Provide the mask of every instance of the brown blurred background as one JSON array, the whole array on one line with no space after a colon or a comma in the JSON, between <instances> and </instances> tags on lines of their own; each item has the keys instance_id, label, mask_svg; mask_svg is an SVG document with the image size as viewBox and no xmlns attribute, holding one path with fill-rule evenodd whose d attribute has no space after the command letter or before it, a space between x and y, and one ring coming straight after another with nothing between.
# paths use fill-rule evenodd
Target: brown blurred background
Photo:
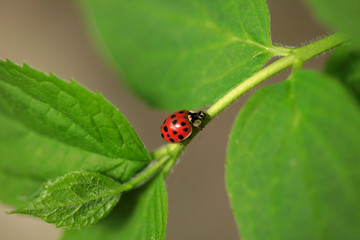
<instances>
[{"instance_id":1,"label":"brown blurred background","mask_svg":"<svg viewBox=\"0 0 360 240\"><path fill-rule=\"evenodd\" d=\"M125 88L100 56L99 52L94 48L85 29L78 7L70 0L0 0L0 59L7 58L19 64L24 61L35 68L48 72L52 72L64 79L74 78L88 88L94 90L102 92L111 102L119 108L133 126L150 152L164 144L159 133L159 127L163 120L169 113L150 108L144 103L130 94ZM225 190L224 175L224 166L227 141L231 126L237 113L244 103L248 94L231 106L212 122L207 127L187 148L179 163L166 180L169 198L169 210L167 240L195 239L200 240L217 240L221 239L232 240L239 239ZM274 43L289 46L298 46L311 41L327 34L327 30L315 22L310 12L300 0L268 0L272 25L272 38ZM46 223L31 217L15 215L6 215L4 211L12 209L8 206L0 205L0 240L16 240L20 239L33 240L51 240L60 238L61 231ZM323 55L308 62L305 67L320 68L327 57ZM285 79L289 71L285 71L273 77L268 83Z\"/></svg>"}]
</instances>

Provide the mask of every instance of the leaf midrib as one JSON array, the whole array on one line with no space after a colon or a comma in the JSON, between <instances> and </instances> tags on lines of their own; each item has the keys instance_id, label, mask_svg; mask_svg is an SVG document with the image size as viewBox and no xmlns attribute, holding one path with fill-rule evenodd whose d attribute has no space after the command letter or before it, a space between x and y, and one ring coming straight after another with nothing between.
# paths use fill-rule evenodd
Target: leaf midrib
<instances>
[{"instance_id":1,"label":"leaf midrib","mask_svg":"<svg viewBox=\"0 0 360 240\"><path fill-rule=\"evenodd\" d=\"M99 154L106 157L113 158L117 159L118 158L131 161L144 161L143 159L139 160L129 159L128 157L124 158L125 157L121 155L127 154L122 150L110 149L106 146L110 144L108 142L104 141L101 133L99 129L95 123L94 118L97 114L103 114L102 111L93 116L85 110L77 99L78 97L69 92L64 90L56 84L50 81L46 80L40 82L36 80L31 76L14 68L9 69L2 67L3 70L11 75L12 72L17 75L29 79L33 81L37 84L45 83L49 83L53 85L59 90L59 93L63 92L71 97L77 101L72 107L79 106L83 111L86 115L90 121L93 129L94 129L98 136L94 136L88 129L84 128L81 124L77 119L72 117L64 111L38 98L34 95L28 92L19 86L14 84L10 81L0 81L6 85L8 85L18 89L32 100L36 100L49 107L49 111L51 110L55 111L60 114L71 122L71 125L67 128L70 129L74 125L78 127L88 135L96 143L95 147L101 151L101 152L88 149L85 149L79 145L74 145L67 142L54 137L46 135L51 138L64 143L68 145L77 147L82 150L93 153ZM131 135L133 140L133 144L137 146L141 151L145 159L148 160L149 159L147 151L141 143L141 140L137 141L138 137L134 131L123 120L119 123L114 122L114 114L120 111L114 107L115 111L111 111L111 116L107 116L107 119L111 121L113 125L112 129L116 130L119 136L121 141L112 144L118 144L125 145L125 141L123 140L123 136L119 128L121 123L128 131L127 132ZM101 111L103 106L99 104ZM93 94L95 98L96 94L89 92L91 94ZM107 106L110 103L106 102Z\"/></svg>"},{"instance_id":2,"label":"leaf midrib","mask_svg":"<svg viewBox=\"0 0 360 240\"><path fill-rule=\"evenodd\" d=\"M273 47L271 46L265 45L257 42L250 38L242 38L234 33L229 31L226 31L221 28L206 14L208 16L205 16L207 21L197 21L192 18L192 16L177 14L174 13L174 11L166 9L162 11L149 11L147 10L154 6L148 4L147 7L141 8L146 10L145 14L154 18L160 18L165 19L163 18L169 19L173 21L176 20L189 26L196 26L214 32L220 33L221 36L227 36L231 43L237 41L265 49L270 52L269 48ZM240 24L245 34L248 36L248 32L243 28L242 24ZM142 9L136 9L137 12ZM237 18L239 17L237 14ZM239 20L239 22L243 22Z\"/></svg>"},{"instance_id":3,"label":"leaf midrib","mask_svg":"<svg viewBox=\"0 0 360 240\"><path fill-rule=\"evenodd\" d=\"M103 208L106 204L114 199L115 198L107 198L106 200L102 201L96 209L95 211L92 211L92 213L87 215L87 216L86 220L90 219L95 219L93 217L99 210L99 209ZM83 222L77 221L71 224L70 225L73 229L76 225L78 229L79 229L85 226L90 225L88 224L83 224L81 223ZM62 219L60 223L56 223L56 221L54 221L58 227L64 226L65 228L69 228L68 225L63 223L65 221L63 220ZM81 206L72 214L68 215L65 219L67 219L77 214L78 211L80 210ZM91 221L91 220L90 221L90 224L94 224Z\"/></svg>"},{"instance_id":4,"label":"leaf midrib","mask_svg":"<svg viewBox=\"0 0 360 240\"><path fill-rule=\"evenodd\" d=\"M318 202L319 198L316 193L318 192L309 190L311 189L315 189L313 181L312 182L308 176L308 173L305 162L301 161L300 165L303 173L303 181L305 186L307 186L308 195L312 208L311 212L314 219L315 227L317 233L325 239L327 238L325 230L323 226L324 221L324 217L319 211L320 208ZM291 103L294 111L292 123L292 127L289 132L299 143L299 140L296 133L299 129L299 125L307 123L308 128L318 137L320 144L325 145L329 145L323 140L324 136L320 134L316 127L313 126L312 122L307 119L301 111L297 105L296 99L295 90L296 79L289 79L291 88L290 86ZM349 177L352 174L343 174L346 168L338 161L339 157L338 153L331 148L327 148L328 150L333 152L332 156L337 156L332 158L332 162L339 167L336 169L341 169L340 178L348 184L345 184L347 193L350 194L352 199L356 199L358 197L355 193L356 187ZM302 151L304 159L310 159L306 151ZM305 149L302 143L298 145ZM302 158L300 156L300 161Z\"/></svg>"},{"instance_id":5,"label":"leaf midrib","mask_svg":"<svg viewBox=\"0 0 360 240\"><path fill-rule=\"evenodd\" d=\"M59 205L55 205L50 207L43 208L45 207L34 207L34 202L32 205L32 209L28 208L25 208L13 211L14 213L18 212L20 213L25 212L25 213L29 211L30 212L34 212L47 210L63 208L68 208L73 207L79 205L83 205L86 203L102 198L107 199L105 198L109 198L111 199L116 197L116 195L120 195L121 193L117 190L113 190L115 191L111 191L104 194L98 195L95 197L90 198L86 199L83 201L74 202L70 204ZM41 197L47 197L47 195L45 195ZM40 202L44 200L42 198ZM38 201L36 204L39 203Z\"/></svg>"}]
</instances>

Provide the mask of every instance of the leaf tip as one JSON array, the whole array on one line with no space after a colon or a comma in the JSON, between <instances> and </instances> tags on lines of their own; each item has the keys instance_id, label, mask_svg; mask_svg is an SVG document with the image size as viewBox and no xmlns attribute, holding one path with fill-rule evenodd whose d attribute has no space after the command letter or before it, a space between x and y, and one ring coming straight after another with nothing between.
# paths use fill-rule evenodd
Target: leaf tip
<instances>
[{"instance_id":1,"label":"leaf tip","mask_svg":"<svg viewBox=\"0 0 360 240\"><path fill-rule=\"evenodd\" d=\"M13 214L22 213L21 209L16 209L11 211L7 211L4 213L9 214Z\"/></svg>"}]
</instances>

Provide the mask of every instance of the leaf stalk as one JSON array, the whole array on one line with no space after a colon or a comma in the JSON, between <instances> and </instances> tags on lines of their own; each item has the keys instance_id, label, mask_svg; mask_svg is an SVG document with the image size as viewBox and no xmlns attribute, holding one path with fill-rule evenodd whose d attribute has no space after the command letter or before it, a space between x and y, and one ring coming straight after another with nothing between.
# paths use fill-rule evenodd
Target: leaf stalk
<instances>
[{"instance_id":1,"label":"leaf stalk","mask_svg":"<svg viewBox=\"0 0 360 240\"><path fill-rule=\"evenodd\" d=\"M285 56L260 70L250 77L239 84L231 90L211 106L206 112L211 118L216 116L227 107L242 95L261 83L265 80L279 72L291 66L297 67L301 67L303 63L310 59L343 43L349 40L349 39L340 34L333 34L311 43L305 46L293 49L290 51L289 55Z\"/></svg>"}]
</instances>

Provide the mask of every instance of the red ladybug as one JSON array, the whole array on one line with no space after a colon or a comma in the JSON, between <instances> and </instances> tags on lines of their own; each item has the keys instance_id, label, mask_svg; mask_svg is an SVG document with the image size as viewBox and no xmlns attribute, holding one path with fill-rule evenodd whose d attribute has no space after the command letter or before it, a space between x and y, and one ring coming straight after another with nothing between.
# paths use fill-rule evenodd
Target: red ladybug
<instances>
[{"instance_id":1,"label":"red ladybug","mask_svg":"<svg viewBox=\"0 0 360 240\"><path fill-rule=\"evenodd\" d=\"M192 126L196 127L200 129L200 125L202 120L206 117L205 113L201 111L195 112L185 110L181 110L172 114L166 118L161 127L161 135L164 140L171 143L175 143L180 142L184 140L189 137L192 132Z\"/></svg>"}]
</instances>

